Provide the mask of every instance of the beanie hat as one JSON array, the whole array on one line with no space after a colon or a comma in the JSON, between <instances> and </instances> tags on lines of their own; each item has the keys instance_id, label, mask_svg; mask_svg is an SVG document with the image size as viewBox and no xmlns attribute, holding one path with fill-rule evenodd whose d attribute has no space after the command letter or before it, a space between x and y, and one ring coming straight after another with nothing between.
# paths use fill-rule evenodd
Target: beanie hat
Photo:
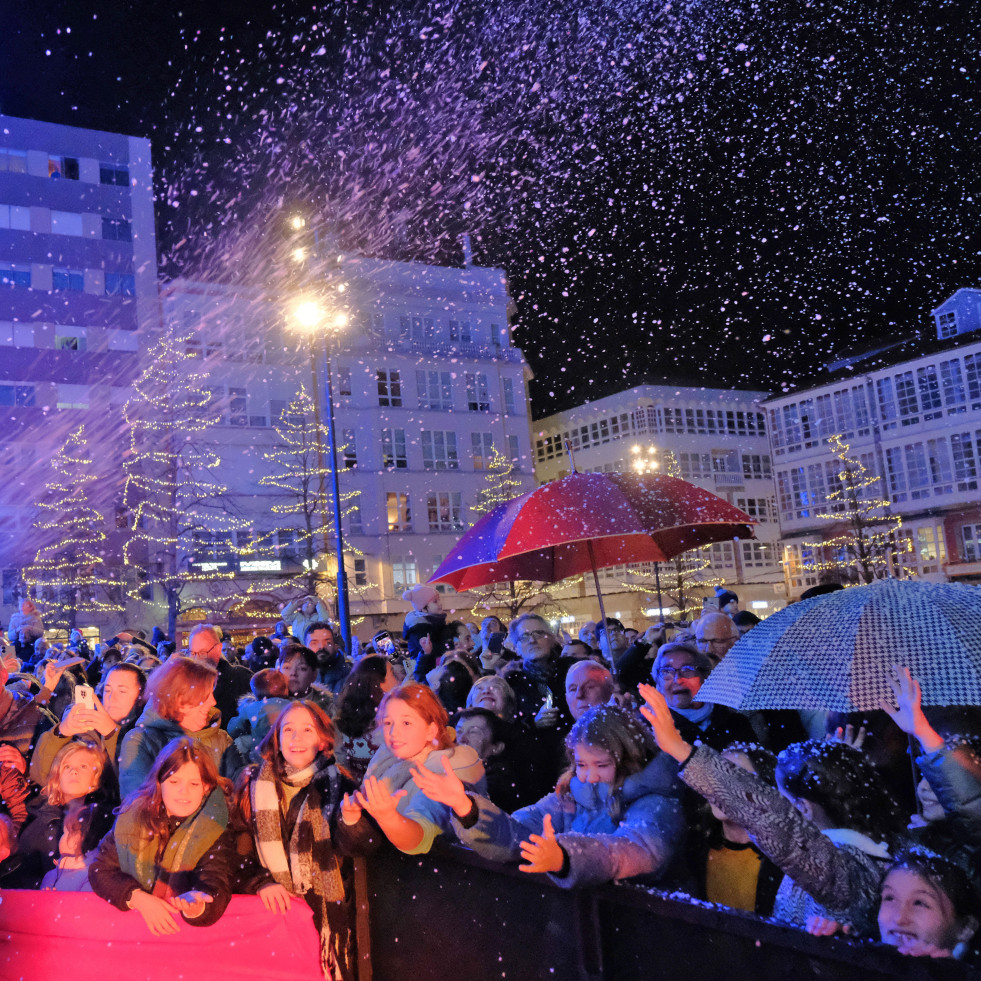
<instances>
[{"instance_id":1,"label":"beanie hat","mask_svg":"<svg viewBox=\"0 0 981 981\"><path fill-rule=\"evenodd\" d=\"M433 586L426 584L419 584L410 589L405 591L402 596L402 599L412 604L415 609L421 610L439 596L438 592Z\"/></svg>"},{"instance_id":2,"label":"beanie hat","mask_svg":"<svg viewBox=\"0 0 981 981\"><path fill-rule=\"evenodd\" d=\"M718 600L718 605L720 610L725 608L730 602L738 602L738 596L734 593L719 586L715 586L714 590Z\"/></svg>"}]
</instances>

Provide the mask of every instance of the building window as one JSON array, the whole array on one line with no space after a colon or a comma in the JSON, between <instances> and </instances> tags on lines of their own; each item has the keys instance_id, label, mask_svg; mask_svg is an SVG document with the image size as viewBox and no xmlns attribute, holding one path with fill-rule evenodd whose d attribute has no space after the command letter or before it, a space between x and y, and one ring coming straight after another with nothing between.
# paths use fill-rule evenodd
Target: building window
<instances>
[{"instance_id":1,"label":"building window","mask_svg":"<svg viewBox=\"0 0 981 981\"><path fill-rule=\"evenodd\" d=\"M353 570L354 574L353 579L355 588L364 588L368 586L368 580L366 564L366 559L355 557L353 561Z\"/></svg>"},{"instance_id":2,"label":"building window","mask_svg":"<svg viewBox=\"0 0 981 981\"><path fill-rule=\"evenodd\" d=\"M0 263L0 286L31 287L31 271L29 266L6 263Z\"/></svg>"},{"instance_id":3,"label":"building window","mask_svg":"<svg viewBox=\"0 0 981 981\"><path fill-rule=\"evenodd\" d=\"M467 372L466 377L467 398L469 411L490 411L490 400L487 379L485 373Z\"/></svg>"},{"instance_id":4,"label":"building window","mask_svg":"<svg viewBox=\"0 0 981 981\"><path fill-rule=\"evenodd\" d=\"M77 333L71 328L57 327L55 337L55 349L59 350L74 351L82 351L86 350L86 337L84 329L78 329Z\"/></svg>"},{"instance_id":5,"label":"building window","mask_svg":"<svg viewBox=\"0 0 981 981\"><path fill-rule=\"evenodd\" d=\"M430 532L443 531L461 531L464 527L462 516L462 492L438 492L429 494L427 498L427 504L429 528Z\"/></svg>"},{"instance_id":6,"label":"building window","mask_svg":"<svg viewBox=\"0 0 981 981\"><path fill-rule=\"evenodd\" d=\"M507 437L509 459L514 463L518 464L520 460L519 440L517 435L509 434Z\"/></svg>"},{"instance_id":7,"label":"building window","mask_svg":"<svg viewBox=\"0 0 981 981\"><path fill-rule=\"evenodd\" d=\"M243 427L248 424L247 391L245 388L235 387L228 388L228 395L229 415L228 420L230 425Z\"/></svg>"},{"instance_id":8,"label":"building window","mask_svg":"<svg viewBox=\"0 0 981 981\"><path fill-rule=\"evenodd\" d=\"M976 491L978 487L978 468L974 445L970 433L951 434L950 440L954 471L954 478L959 492Z\"/></svg>"},{"instance_id":9,"label":"building window","mask_svg":"<svg viewBox=\"0 0 981 981\"><path fill-rule=\"evenodd\" d=\"M917 369L917 382L920 399L920 405L926 421L942 417L940 386L936 366L927 366Z\"/></svg>"},{"instance_id":10,"label":"building window","mask_svg":"<svg viewBox=\"0 0 981 981\"><path fill-rule=\"evenodd\" d=\"M109 241L123 241L128 242L132 241L132 229L130 220L126 219L115 219L104 217L102 219L102 239Z\"/></svg>"},{"instance_id":11,"label":"building window","mask_svg":"<svg viewBox=\"0 0 981 981\"><path fill-rule=\"evenodd\" d=\"M779 564L776 546L770 543L754 542L742 542L741 547L741 555L743 568L761 569L775 566Z\"/></svg>"},{"instance_id":12,"label":"building window","mask_svg":"<svg viewBox=\"0 0 981 981\"><path fill-rule=\"evenodd\" d=\"M6 205L0 205L0 228L6 229L30 231L31 227L30 215L30 211L29 207Z\"/></svg>"},{"instance_id":13,"label":"building window","mask_svg":"<svg viewBox=\"0 0 981 981\"><path fill-rule=\"evenodd\" d=\"M100 183L104 185L128 187L130 183L129 171L127 166L111 163L100 163Z\"/></svg>"},{"instance_id":14,"label":"building window","mask_svg":"<svg viewBox=\"0 0 981 981\"><path fill-rule=\"evenodd\" d=\"M386 496L387 522L389 532L408 532L412 530L410 501L408 493L394 492L388 492Z\"/></svg>"},{"instance_id":15,"label":"building window","mask_svg":"<svg viewBox=\"0 0 981 981\"><path fill-rule=\"evenodd\" d=\"M31 385L0 385L0 405L7 406L16 406L27 407L35 405L35 388Z\"/></svg>"},{"instance_id":16,"label":"building window","mask_svg":"<svg viewBox=\"0 0 981 981\"><path fill-rule=\"evenodd\" d=\"M408 469L405 430L387 428L382 430L382 447L383 467L387 468L402 469Z\"/></svg>"},{"instance_id":17,"label":"building window","mask_svg":"<svg viewBox=\"0 0 981 981\"><path fill-rule=\"evenodd\" d=\"M402 395L400 375L398 371L392 371L380 369L376 372L377 382L378 402L379 406L390 407L402 407Z\"/></svg>"},{"instance_id":18,"label":"building window","mask_svg":"<svg viewBox=\"0 0 981 981\"><path fill-rule=\"evenodd\" d=\"M940 314L937 318L938 332L939 338L944 339L952 337L957 334L956 312L952 311Z\"/></svg>"},{"instance_id":19,"label":"building window","mask_svg":"<svg viewBox=\"0 0 981 981\"><path fill-rule=\"evenodd\" d=\"M899 446L886 449L887 484L890 490L889 495L893 502L902 502L907 500L907 494L906 477L903 463L902 450Z\"/></svg>"},{"instance_id":20,"label":"building window","mask_svg":"<svg viewBox=\"0 0 981 981\"><path fill-rule=\"evenodd\" d=\"M956 414L965 411L965 393L961 367L959 360L943 361L940 366L944 405L946 405L948 415Z\"/></svg>"},{"instance_id":21,"label":"building window","mask_svg":"<svg viewBox=\"0 0 981 981\"><path fill-rule=\"evenodd\" d=\"M338 368L338 392L340 396L351 396L352 392L352 378L350 368Z\"/></svg>"},{"instance_id":22,"label":"building window","mask_svg":"<svg viewBox=\"0 0 981 981\"><path fill-rule=\"evenodd\" d=\"M451 431L434 431L424 430L420 433L423 452L424 467L428 470L459 470L459 463L456 433Z\"/></svg>"},{"instance_id":23,"label":"building window","mask_svg":"<svg viewBox=\"0 0 981 981\"><path fill-rule=\"evenodd\" d=\"M353 492L346 503L346 507L349 533L353 535L364 535L362 500L362 495L360 491L358 492Z\"/></svg>"},{"instance_id":24,"label":"building window","mask_svg":"<svg viewBox=\"0 0 981 981\"><path fill-rule=\"evenodd\" d=\"M967 385L967 392L972 411L981 409L981 355L969 354L964 357L964 372Z\"/></svg>"},{"instance_id":25,"label":"building window","mask_svg":"<svg viewBox=\"0 0 981 981\"><path fill-rule=\"evenodd\" d=\"M83 235L83 223L81 213L51 210L51 233L55 234L80 237Z\"/></svg>"},{"instance_id":26,"label":"building window","mask_svg":"<svg viewBox=\"0 0 981 981\"><path fill-rule=\"evenodd\" d=\"M771 464L769 455L761 454L742 454L742 467L743 475L747 478L762 479L771 477Z\"/></svg>"},{"instance_id":27,"label":"building window","mask_svg":"<svg viewBox=\"0 0 981 981\"><path fill-rule=\"evenodd\" d=\"M966 562L977 562L981 561L981 524L968 524L961 527L961 539L963 547L963 560Z\"/></svg>"},{"instance_id":28,"label":"building window","mask_svg":"<svg viewBox=\"0 0 981 981\"><path fill-rule=\"evenodd\" d=\"M131 297L135 295L135 276L132 274L109 273L108 271L105 275L105 294Z\"/></svg>"},{"instance_id":29,"label":"building window","mask_svg":"<svg viewBox=\"0 0 981 981\"><path fill-rule=\"evenodd\" d=\"M471 343L471 329L470 322L450 319L449 322L449 333L451 342Z\"/></svg>"},{"instance_id":30,"label":"building window","mask_svg":"<svg viewBox=\"0 0 981 981\"><path fill-rule=\"evenodd\" d=\"M346 469L352 469L357 467L357 454L356 433L354 428L345 428L342 432L342 438L343 442L342 451L342 466Z\"/></svg>"},{"instance_id":31,"label":"building window","mask_svg":"<svg viewBox=\"0 0 981 981\"><path fill-rule=\"evenodd\" d=\"M80 167L78 158L72 157L49 157L48 164L48 173L50 178L63 178L69 180L79 180L80 176Z\"/></svg>"},{"instance_id":32,"label":"building window","mask_svg":"<svg viewBox=\"0 0 981 981\"><path fill-rule=\"evenodd\" d=\"M89 409L89 385L59 384L57 388L56 405L57 409Z\"/></svg>"},{"instance_id":33,"label":"building window","mask_svg":"<svg viewBox=\"0 0 981 981\"><path fill-rule=\"evenodd\" d=\"M516 409L514 385L514 380L506 377L503 381L503 390L504 408L505 414L510 415L516 414Z\"/></svg>"},{"instance_id":34,"label":"building window","mask_svg":"<svg viewBox=\"0 0 981 981\"><path fill-rule=\"evenodd\" d=\"M393 586L395 594L399 596L407 590L418 584L418 567L415 558L393 558L392 565Z\"/></svg>"},{"instance_id":35,"label":"building window","mask_svg":"<svg viewBox=\"0 0 981 981\"><path fill-rule=\"evenodd\" d=\"M893 390L893 379L888 377L877 380L877 392L880 411L881 426L883 430L891 430L897 428L897 413Z\"/></svg>"},{"instance_id":36,"label":"building window","mask_svg":"<svg viewBox=\"0 0 981 981\"><path fill-rule=\"evenodd\" d=\"M907 444L904 448L904 452L908 486L911 499L922 499L930 496L930 477L927 462L926 451L923 443L919 442L912 444Z\"/></svg>"},{"instance_id":37,"label":"building window","mask_svg":"<svg viewBox=\"0 0 981 981\"><path fill-rule=\"evenodd\" d=\"M7 171L15 173L27 173L27 152L22 150L8 149L0 149L0 171Z\"/></svg>"},{"instance_id":38,"label":"building window","mask_svg":"<svg viewBox=\"0 0 981 981\"><path fill-rule=\"evenodd\" d=\"M435 371L417 370L416 374L417 392L419 408L432 410L449 411L453 409L451 379L451 373L447 371Z\"/></svg>"},{"instance_id":39,"label":"building window","mask_svg":"<svg viewBox=\"0 0 981 981\"><path fill-rule=\"evenodd\" d=\"M472 446L474 466L474 470L483 470L488 468L494 451L493 444L493 437L491 433L475 433L472 433Z\"/></svg>"},{"instance_id":40,"label":"building window","mask_svg":"<svg viewBox=\"0 0 981 981\"><path fill-rule=\"evenodd\" d=\"M917 395L912 370L895 375L896 393L899 415L903 426L913 425L919 423Z\"/></svg>"}]
</instances>

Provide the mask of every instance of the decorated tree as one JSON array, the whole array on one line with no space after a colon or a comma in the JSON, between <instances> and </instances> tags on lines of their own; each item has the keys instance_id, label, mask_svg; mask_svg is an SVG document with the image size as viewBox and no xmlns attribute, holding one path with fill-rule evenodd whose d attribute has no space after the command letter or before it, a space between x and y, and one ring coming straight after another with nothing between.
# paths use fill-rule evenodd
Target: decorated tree
<instances>
[{"instance_id":1,"label":"decorated tree","mask_svg":"<svg viewBox=\"0 0 981 981\"><path fill-rule=\"evenodd\" d=\"M107 538L103 515L90 502L91 485L101 478L93 469L93 461L86 450L84 427L80 426L71 432L62 448L50 461L55 473L38 504L41 512L33 526L42 543L33 562L24 572L24 579L37 602L47 627L74 629L79 619L123 611L119 593L119 584L106 572L105 551Z\"/></svg>"},{"instance_id":2,"label":"decorated tree","mask_svg":"<svg viewBox=\"0 0 981 981\"><path fill-rule=\"evenodd\" d=\"M840 433L826 439L832 454L840 465L836 486L827 495L828 509L817 516L829 522L828 534L820 540L804 542L805 546L813 549L813 557L805 566L820 573L825 581L869 583L901 571L899 555L911 551L912 541L903 533L901 516L892 514L890 501L876 493L882 477L870 473L858 458L849 455L850 448Z\"/></svg>"},{"instance_id":3,"label":"decorated tree","mask_svg":"<svg viewBox=\"0 0 981 981\"><path fill-rule=\"evenodd\" d=\"M492 613L503 614L502 619L511 620L524 613L535 612L547 618L554 618L566 615L556 594L581 582L581 577L559 583L548 583L537 581L510 581L468 590L476 598L471 611L475 617L482 617ZM516 475L513 461L493 447L484 484L479 491L472 509L475 515L474 523L503 503L521 495L525 489L521 480Z\"/></svg>"},{"instance_id":4,"label":"decorated tree","mask_svg":"<svg viewBox=\"0 0 981 981\"><path fill-rule=\"evenodd\" d=\"M272 558L279 567L278 571L268 571L248 585L247 595L255 597L271 594L270 585L290 599L303 595L316 596L336 607L336 566L335 533L330 494L331 460L325 447L319 411L312 397L302 388L273 424L279 442L263 457L273 465L273 472L259 479L260 485L274 489L281 499L269 509L276 518L276 526L262 535L255 547L257 559ZM356 510L356 492L341 493L341 514L345 517ZM363 554L345 541L347 557ZM361 593L375 586L371 582L353 587ZM287 551L281 544L287 537L290 543Z\"/></svg>"},{"instance_id":5,"label":"decorated tree","mask_svg":"<svg viewBox=\"0 0 981 981\"><path fill-rule=\"evenodd\" d=\"M196 359L187 352L187 338L164 334L155 340L152 360L134 384L132 396L123 407L131 444L124 460L125 479L123 500L131 531L124 547L124 561L136 569L138 584L131 595L144 600L153 586L163 591L167 607L169 635L173 637L186 592L193 584L207 584L209 594L217 585L234 577L235 533L246 525L237 517L217 473L222 461L205 435L219 420L222 405L205 386L205 375L196 369ZM194 606L208 606L209 598L199 589L193 597Z\"/></svg>"}]
</instances>

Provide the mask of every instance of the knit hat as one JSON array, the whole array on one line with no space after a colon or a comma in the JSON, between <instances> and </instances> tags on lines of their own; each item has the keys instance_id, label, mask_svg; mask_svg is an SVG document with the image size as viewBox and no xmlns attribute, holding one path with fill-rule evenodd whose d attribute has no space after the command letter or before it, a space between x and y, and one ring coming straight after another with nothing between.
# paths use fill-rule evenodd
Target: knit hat
<instances>
[{"instance_id":1,"label":"knit hat","mask_svg":"<svg viewBox=\"0 0 981 981\"><path fill-rule=\"evenodd\" d=\"M437 590L433 586L426 584L419 584L410 589L405 591L402 596L403 600L411 603L414 608L418 610L423 610L427 605L435 600L439 595Z\"/></svg>"},{"instance_id":2,"label":"knit hat","mask_svg":"<svg viewBox=\"0 0 981 981\"><path fill-rule=\"evenodd\" d=\"M731 602L738 602L738 597L735 593L716 585L714 589L718 602L718 606L720 610L724 609Z\"/></svg>"}]
</instances>

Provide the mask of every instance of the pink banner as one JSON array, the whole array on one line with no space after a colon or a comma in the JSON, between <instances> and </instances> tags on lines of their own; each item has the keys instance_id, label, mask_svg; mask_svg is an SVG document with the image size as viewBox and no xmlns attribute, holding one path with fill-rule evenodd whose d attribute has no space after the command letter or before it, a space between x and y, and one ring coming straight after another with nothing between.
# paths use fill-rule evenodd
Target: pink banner
<instances>
[{"instance_id":1,"label":"pink banner","mask_svg":"<svg viewBox=\"0 0 981 981\"><path fill-rule=\"evenodd\" d=\"M319 964L319 940L309 908L303 902L294 901L287 915L268 913L257 896L235 896L219 921L210 927L192 927L179 918L180 932L166 937L153 937L138 912L121 912L91 893L6 890L0 896L0 981L173 981L184 978L195 981L324 981Z\"/></svg>"}]
</instances>

